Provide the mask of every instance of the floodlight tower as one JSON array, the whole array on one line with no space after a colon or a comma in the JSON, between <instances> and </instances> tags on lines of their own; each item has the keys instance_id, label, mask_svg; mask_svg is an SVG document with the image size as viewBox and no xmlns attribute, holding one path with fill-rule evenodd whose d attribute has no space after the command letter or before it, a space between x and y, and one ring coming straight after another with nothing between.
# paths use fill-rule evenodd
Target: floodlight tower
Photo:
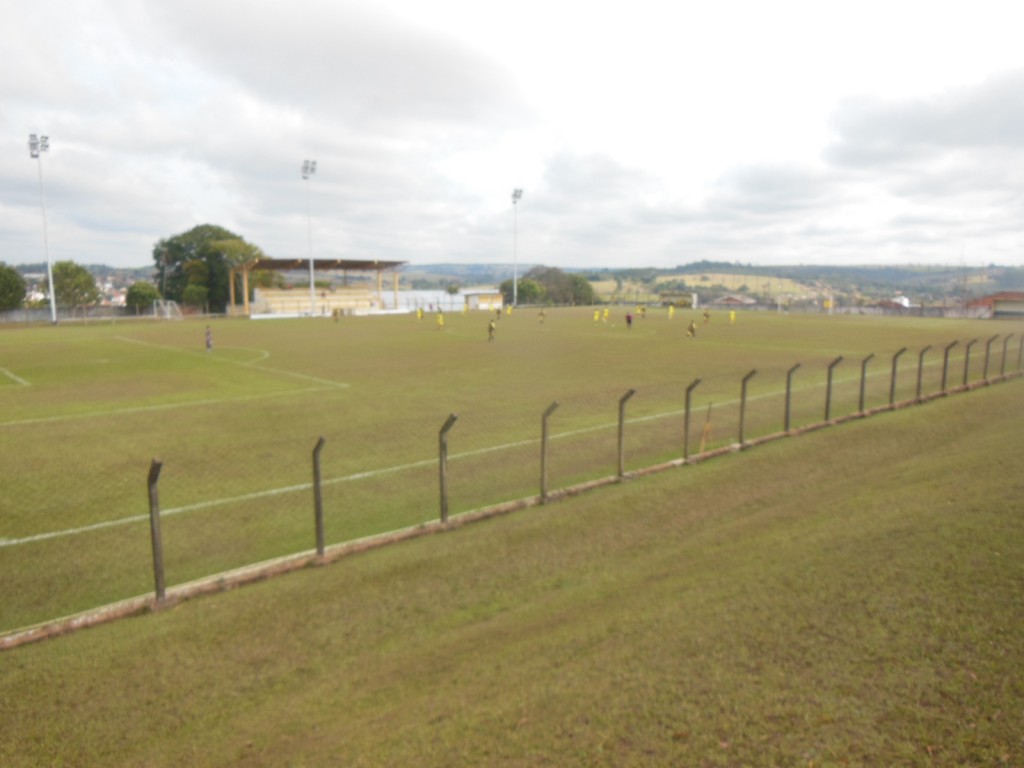
<instances>
[{"instance_id":1,"label":"floodlight tower","mask_svg":"<svg viewBox=\"0 0 1024 768\"><path fill-rule=\"evenodd\" d=\"M515 188L512 193L512 200L514 215L514 236L513 281L513 306L517 306L517 203L522 198L523 190L520 188Z\"/></svg>"},{"instance_id":2,"label":"floodlight tower","mask_svg":"<svg viewBox=\"0 0 1024 768\"><path fill-rule=\"evenodd\" d=\"M317 160L304 160L302 167L302 178L306 181L308 225L309 263L310 296L311 304L311 316L316 315L315 306L315 291L314 268L312 241L312 232L309 178L316 173Z\"/></svg>"},{"instance_id":3,"label":"floodlight tower","mask_svg":"<svg viewBox=\"0 0 1024 768\"><path fill-rule=\"evenodd\" d=\"M48 249L45 194L43 185L42 164L41 155L49 150L48 135L38 136L34 133L29 135L28 144L31 158L37 160L42 214L43 221L44 251L46 259L52 323L57 325L57 315L52 267Z\"/></svg>"}]
</instances>

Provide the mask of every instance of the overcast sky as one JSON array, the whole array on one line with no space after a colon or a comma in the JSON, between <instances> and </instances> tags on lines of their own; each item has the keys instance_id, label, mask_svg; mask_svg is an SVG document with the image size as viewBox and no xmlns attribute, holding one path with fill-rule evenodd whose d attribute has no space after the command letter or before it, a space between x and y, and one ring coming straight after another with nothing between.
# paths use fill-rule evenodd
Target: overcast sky
<instances>
[{"instance_id":1,"label":"overcast sky","mask_svg":"<svg viewBox=\"0 0 1024 768\"><path fill-rule=\"evenodd\" d=\"M48 134L51 150L41 157L50 258L133 267L150 266L155 242L205 223L222 225L276 257L321 257L464 263L536 263L561 267L669 267L703 259L759 264L1024 264L1024 6L1017 0L954 2L744 0L595 2L570 0L78 0L41 4L0 0L0 261L12 264L44 261L38 164L28 156L28 134ZM316 174L305 182L300 171L304 159L317 160ZM510 193L518 186L524 194L514 210Z\"/></svg>"}]
</instances>

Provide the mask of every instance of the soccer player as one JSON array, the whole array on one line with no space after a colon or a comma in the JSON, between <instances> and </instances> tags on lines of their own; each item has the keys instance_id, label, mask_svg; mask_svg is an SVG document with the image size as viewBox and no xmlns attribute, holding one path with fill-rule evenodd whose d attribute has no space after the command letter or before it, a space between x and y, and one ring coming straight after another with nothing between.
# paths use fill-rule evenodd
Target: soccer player
<instances>
[{"instance_id":1,"label":"soccer player","mask_svg":"<svg viewBox=\"0 0 1024 768\"><path fill-rule=\"evenodd\" d=\"M493 341L495 337L496 326L495 319L490 319L488 326L488 341Z\"/></svg>"},{"instance_id":2,"label":"soccer player","mask_svg":"<svg viewBox=\"0 0 1024 768\"><path fill-rule=\"evenodd\" d=\"M697 328L695 321L691 321L687 328L687 338L694 338L696 334Z\"/></svg>"}]
</instances>

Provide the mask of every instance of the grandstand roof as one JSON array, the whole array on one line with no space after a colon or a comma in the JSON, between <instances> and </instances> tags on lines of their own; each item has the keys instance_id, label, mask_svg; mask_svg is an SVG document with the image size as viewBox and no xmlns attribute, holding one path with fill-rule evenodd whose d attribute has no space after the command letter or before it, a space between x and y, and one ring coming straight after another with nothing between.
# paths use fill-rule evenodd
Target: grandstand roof
<instances>
[{"instance_id":1,"label":"grandstand roof","mask_svg":"<svg viewBox=\"0 0 1024 768\"><path fill-rule=\"evenodd\" d=\"M347 259L312 259L314 271L372 271L379 272L399 267L408 262L401 261L357 260ZM256 269L263 270L294 270L301 269L308 270L311 260L306 258L283 259L279 258L264 258L245 266L250 270Z\"/></svg>"}]
</instances>

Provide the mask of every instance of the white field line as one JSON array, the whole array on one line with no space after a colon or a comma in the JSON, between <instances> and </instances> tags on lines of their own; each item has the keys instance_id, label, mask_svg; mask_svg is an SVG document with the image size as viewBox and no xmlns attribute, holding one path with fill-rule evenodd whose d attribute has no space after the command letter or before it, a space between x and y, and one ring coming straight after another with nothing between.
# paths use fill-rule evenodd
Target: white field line
<instances>
[{"instance_id":1,"label":"white field line","mask_svg":"<svg viewBox=\"0 0 1024 768\"><path fill-rule=\"evenodd\" d=\"M133 339L129 337L115 336L114 338L125 342L203 358L229 365L257 370L263 373L280 375L337 388L347 388L350 384L312 376L306 374L261 366L256 364L271 357L267 350L255 350L261 353L261 357L254 361L242 362L223 359L206 352L200 352Z\"/></svg>"},{"instance_id":2,"label":"white field line","mask_svg":"<svg viewBox=\"0 0 1024 768\"><path fill-rule=\"evenodd\" d=\"M12 380L16 383L23 386L32 386L29 382L16 375L8 369L4 368L0 368L0 372Z\"/></svg>"},{"instance_id":3,"label":"white field line","mask_svg":"<svg viewBox=\"0 0 1024 768\"><path fill-rule=\"evenodd\" d=\"M212 500L161 510L162 517L296 492L310 491L313 483L302 483L231 497ZM91 524L86 526L38 534L16 539L0 539L0 548L14 546L85 533L97 530L148 520L149 514L144 514ZM436 464L437 457L404 464L356 473L322 481L325 486L371 478ZM541 438L531 438L450 455L449 460L472 457L494 452L526 446L538 443ZM563 439L617 427L619 422L615 421L551 435L551 439ZM684 414L684 408L674 410L626 420L629 423L640 423ZM784 395L784 389L747 397L749 401ZM833 384L861 379L858 372L857 377L833 378ZM719 403L720 407L738 404L741 400L737 398ZM795 391L817 387L813 384L793 389Z\"/></svg>"},{"instance_id":4,"label":"white field line","mask_svg":"<svg viewBox=\"0 0 1024 768\"><path fill-rule=\"evenodd\" d=\"M304 374L265 368L256 364L270 357L270 353L264 350L254 349L260 355L256 360L247 362L230 361L215 357L209 357L207 353L203 353L155 344L120 336L113 337L121 341L214 360L220 363L253 369L263 373L278 374L314 383L322 386L276 393L226 398L215 398L183 402L113 409L76 414L68 414L0 422L0 428L94 418L106 418L112 416L161 411L202 406L305 394L325 391L329 389L340 389L349 388L348 384L319 378ZM28 382L20 381L28 387ZM0 369L15 378L4 369Z\"/></svg>"},{"instance_id":5,"label":"white field line","mask_svg":"<svg viewBox=\"0 0 1024 768\"><path fill-rule=\"evenodd\" d=\"M0 422L0 428L57 422L68 420L76 420L161 411L247 401L290 396L327 391L332 388L320 386L274 393L224 398L215 398L182 402L112 409L75 414L68 414Z\"/></svg>"}]
</instances>

